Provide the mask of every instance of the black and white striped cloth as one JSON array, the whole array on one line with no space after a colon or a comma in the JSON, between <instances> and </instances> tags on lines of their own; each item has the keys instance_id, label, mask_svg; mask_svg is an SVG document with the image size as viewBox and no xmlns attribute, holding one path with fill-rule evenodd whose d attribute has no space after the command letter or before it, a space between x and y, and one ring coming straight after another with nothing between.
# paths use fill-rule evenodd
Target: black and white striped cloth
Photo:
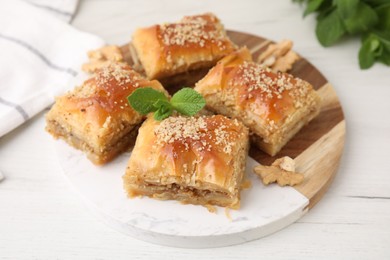
<instances>
[{"instance_id":1,"label":"black and white striped cloth","mask_svg":"<svg viewBox=\"0 0 390 260\"><path fill-rule=\"evenodd\" d=\"M27 1L15 0L10 1L0 0L0 137L6 134L32 117L50 105L54 100L54 96L62 93L74 87L72 84L78 75L82 63L87 59L86 51L97 48L105 43L98 37L78 30L66 23L72 19L77 7L77 0L31 0Z\"/></svg>"}]
</instances>

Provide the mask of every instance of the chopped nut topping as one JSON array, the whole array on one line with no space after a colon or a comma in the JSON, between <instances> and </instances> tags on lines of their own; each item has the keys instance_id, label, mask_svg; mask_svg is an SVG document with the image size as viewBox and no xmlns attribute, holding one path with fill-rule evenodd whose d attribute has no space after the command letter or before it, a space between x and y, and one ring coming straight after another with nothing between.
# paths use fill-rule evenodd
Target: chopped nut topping
<instances>
[{"instance_id":1,"label":"chopped nut topping","mask_svg":"<svg viewBox=\"0 0 390 260\"><path fill-rule=\"evenodd\" d=\"M207 120L216 116L207 117L203 116L197 117L193 117L173 116L164 120L156 127L154 132L157 137L157 144L171 144L175 142L179 142L183 143L185 150L195 149L199 152L210 151L214 147L218 146L225 154L231 154L234 146L234 131L228 131L229 126L212 120L211 121ZM232 125L236 124L235 120L232 120ZM195 143L197 145L191 145ZM200 158L201 161L204 158Z\"/></svg>"},{"instance_id":2,"label":"chopped nut topping","mask_svg":"<svg viewBox=\"0 0 390 260\"><path fill-rule=\"evenodd\" d=\"M115 63L111 62L108 66L104 66L99 70L96 72L95 77L96 82L98 85L102 85L107 84L110 80L115 80L119 86L123 86L125 88L129 83L133 83L135 87L138 87L138 83L136 81L140 79L141 78L129 69L131 68L124 64L120 63Z\"/></svg>"},{"instance_id":3,"label":"chopped nut topping","mask_svg":"<svg viewBox=\"0 0 390 260\"><path fill-rule=\"evenodd\" d=\"M271 166L267 166L259 165L254 168L254 172L261 178L263 183L267 185L271 183L277 182L279 186L287 186L285 185L293 186L302 183L304 176L303 174L295 172L295 162L292 158L285 156L287 157L280 158L274 161L274 162Z\"/></svg>"},{"instance_id":4,"label":"chopped nut topping","mask_svg":"<svg viewBox=\"0 0 390 260\"><path fill-rule=\"evenodd\" d=\"M237 81L232 84L239 85L246 85L249 93L255 90L261 90L262 93L265 93L268 98L276 97L281 98L281 94L286 90L289 90L293 88L293 84L292 81L293 77L289 75L285 74L275 74L253 62L245 62L239 66L238 73L240 75Z\"/></svg>"},{"instance_id":5,"label":"chopped nut topping","mask_svg":"<svg viewBox=\"0 0 390 260\"><path fill-rule=\"evenodd\" d=\"M112 122L112 117L110 116L108 116L105 121L103 125L104 130L105 129L108 129L110 125Z\"/></svg>"},{"instance_id":6,"label":"chopped nut topping","mask_svg":"<svg viewBox=\"0 0 390 260\"><path fill-rule=\"evenodd\" d=\"M273 166L277 166L281 169L285 171L294 172L295 170L295 161L291 158L287 156L280 158L274 161L275 162L271 165Z\"/></svg>"},{"instance_id":7,"label":"chopped nut topping","mask_svg":"<svg viewBox=\"0 0 390 260\"><path fill-rule=\"evenodd\" d=\"M236 77L232 78L230 83L231 85L239 88L246 87L246 91L242 95L244 101L245 97L250 98L272 99L274 98L279 99L283 99L283 97L288 95L293 98L294 106L297 108L301 107L306 100L307 95L311 89L311 85L307 82L298 78L295 78L289 74L280 72L276 73L272 72L269 68L265 68L259 64L245 61L238 67Z\"/></svg>"},{"instance_id":8,"label":"chopped nut topping","mask_svg":"<svg viewBox=\"0 0 390 260\"><path fill-rule=\"evenodd\" d=\"M95 72L99 69L105 66L106 66L112 62L123 62L124 58L122 53L119 47L114 45L108 45L99 49L90 51L88 52L89 62L82 65L82 70L88 73L93 73Z\"/></svg>"},{"instance_id":9,"label":"chopped nut topping","mask_svg":"<svg viewBox=\"0 0 390 260\"><path fill-rule=\"evenodd\" d=\"M179 140L183 140L187 138L191 138L193 140L199 140L206 135L207 125L203 117L195 118L190 118L178 116L179 117L170 117L162 121L155 131L158 138L158 142L163 143L172 143Z\"/></svg>"},{"instance_id":10,"label":"chopped nut topping","mask_svg":"<svg viewBox=\"0 0 390 260\"><path fill-rule=\"evenodd\" d=\"M212 14L204 14L206 15L193 16L189 16L185 17L177 23L167 24L163 24L159 26L161 32L159 36L161 39L164 45L169 46L174 45L183 46L187 44L196 44L201 47L204 47L207 41L215 42L219 48L223 49L226 36L220 24L218 19ZM205 18L208 17L209 19Z\"/></svg>"},{"instance_id":11,"label":"chopped nut topping","mask_svg":"<svg viewBox=\"0 0 390 260\"><path fill-rule=\"evenodd\" d=\"M277 58L275 62L271 68L273 72L285 72L291 69L292 69L293 64L299 59L299 57L295 52L291 51L289 51L282 57Z\"/></svg>"},{"instance_id":12,"label":"chopped nut topping","mask_svg":"<svg viewBox=\"0 0 390 260\"><path fill-rule=\"evenodd\" d=\"M258 63L265 67L269 68L274 72L285 72L291 69L293 64L300 58L295 52L291 50L293 45L292 41L288 40L284 40L280 42L275 44L270 44L266 50L258 57Z\"/></svg>"}]
</instances>

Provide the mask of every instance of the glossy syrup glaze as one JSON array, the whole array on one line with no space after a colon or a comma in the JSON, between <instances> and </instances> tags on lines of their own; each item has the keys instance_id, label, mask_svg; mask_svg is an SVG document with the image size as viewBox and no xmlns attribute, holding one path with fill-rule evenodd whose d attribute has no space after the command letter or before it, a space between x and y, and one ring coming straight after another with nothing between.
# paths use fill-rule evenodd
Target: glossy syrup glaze
<instances>
[{"instance_id":1,"label":"glossy syrup glaze","mask_svg":"<svg viewBox=\"0 0 390 260\"><path fill-rule=\"evenodd\" d=\"M251 62L244 62L244 63L230 71L227 75L228 81L226 85L227 89L236 93L236 104L244 110L248 109L255 113L264 119L271 120L276 123L284 119L294 109L294 96L292 88L296 84L296 80L290 75L279 73L274 73L266 69L261 68L258 64Z\"/></svg>"},{"instance_id":2,"label":"glossy syrup glaze","mask_svg":"<svg viewBox=\"0 0 390 260\"><path fill-rule=\"evenodd\" d=\"M208 117L183 117L179 116L166 119L160 123L151 118L148 119L141 128L139 134L139 139L142 145L137 143L133 151L135 157L145 157L145 161L130 162L130 166L134 168L142 168L142 172L153 172L162 178L171 176L175 176L190 183L197 181L214 184L222 187L228 187L235 180L233 164L239 153L245 153L244 147L247 141L248 130L238 121L229 119L220 115Z\"/></svg>"},{"instance_id":3,"label":"glossy syrup glaze","mask_svg":"<svg viewBox=\"0 0 390 260\"><path fill-rule=\"evenodd\" d=\"M130 66L118 63L112 63L112 64L97 71L94 76L83 83L83 85L77 88L64 97L63 101L66 102L67 111L70 113L86 113L86 120L97 123L100 125L104 123L108 116L115 117L120 115L128 117L140 116L128 105L127 98L136 88L156 85L156 82L151 82L145 79L136 72L132 70Z\"/></svg>"}]
</instances>

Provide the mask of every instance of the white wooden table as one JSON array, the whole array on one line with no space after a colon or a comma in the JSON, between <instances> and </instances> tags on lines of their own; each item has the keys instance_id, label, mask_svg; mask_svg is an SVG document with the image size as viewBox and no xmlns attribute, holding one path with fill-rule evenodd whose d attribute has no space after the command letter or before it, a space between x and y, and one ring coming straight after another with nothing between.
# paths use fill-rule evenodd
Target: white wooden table
<instances>
[{"instance_id":1,"label":"white wooden table","mask_svg":"<svg viewBox=\"0 0 390 260\"><path fill-rule=\"evenodd\" d=\"M362 71L358 68L357 57L359 40L348 40L326 50L318 44L314 32L314 16L303 20L301 7L289 1L205 1L194 0L172 1L81 1L78 13L73 22L74 27L102 36L108 43L121 44L128 42L135 28L164 21L175 21L183 15L212 11L220 17L227 28L259 35L275 40L293 39L295 50L319 68L333 85L341 100L347 121L347 139L344 156L337 176L323 199L304 217L296 223L268 237L236 246L212 249L183 249L159 246L140 241L120 233L101 223L90 214L68 184L59 167L51 138L44 130L43 112L22 126L0 139L0 168L6 178L0 185L0 259L177 259L198 259L202 257L212 259L390 259L390 68L377 64L370 70Z\"/></svg>"}]
</instances>

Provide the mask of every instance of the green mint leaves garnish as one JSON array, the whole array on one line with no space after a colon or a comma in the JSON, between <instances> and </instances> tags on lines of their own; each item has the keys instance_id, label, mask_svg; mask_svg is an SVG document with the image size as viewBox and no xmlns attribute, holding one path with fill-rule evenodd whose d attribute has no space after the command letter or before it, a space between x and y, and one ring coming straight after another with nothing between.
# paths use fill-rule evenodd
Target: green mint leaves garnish
<instances>
[{"instance_id":1,"label":"green mint leaves garnish","mask_svg":"<svg viewBox=\"0 0 390 260\"><path fill-rule=\"evenodd\" d=\"M378 61L390 66L390 4L389 0L300 0L293 0L293 1L307 4L304 16L313 13L317 13L316 35L318 40L323 46L327 47L335 44L347 36L351 37L356 36L360 36L362 41L362 45L359 52L359 64L361 69L365 69L369 68L377 61Z\"/></svg>"},{"instance_id":2,"label":"green mint leaves garnish","mask_svg":"<svg viewBox=\"0 0 390 260\"><path fill-rule=\"evenodd\" d=\"M190 88L184 88L180 90L174 94L170 101L168 99L163 92L148 87L146 88L137 88L127 99L132 108L141 114L145 115L151 112L154 112L154 118L159 121L160 121L170 116L174 110L184 115L190 116L194 115L202 109L206 104L205 100L201 94Z\"/></svg>"},{"instance_id":3,"label":"green mint leaves garnish","mask_svg":"<svg viewBox=\"0 0 390 260\"><path fill-rule=\"evenodd\" d=\"M190 88L183 88L173 95L172 100L171 98L171 103L174 109L180 113L186 115L191 116L195 114L199 111L204 107L206 103L205 100L201 94Z\"/></svg>"},{"instance_id":4,"label":"green mint leaves garnish","mask_svg":"<svg viewBox=\"0 0 390 260\"><path fill-rule=\"evenodd\" d=\"M152 88L138 88L127 98L130 105L138 112L143 115L156 111L159 107L156 103L158 101L165 101L169 103L168 99L163 93Z\"/></svg>"}]
</instances>

